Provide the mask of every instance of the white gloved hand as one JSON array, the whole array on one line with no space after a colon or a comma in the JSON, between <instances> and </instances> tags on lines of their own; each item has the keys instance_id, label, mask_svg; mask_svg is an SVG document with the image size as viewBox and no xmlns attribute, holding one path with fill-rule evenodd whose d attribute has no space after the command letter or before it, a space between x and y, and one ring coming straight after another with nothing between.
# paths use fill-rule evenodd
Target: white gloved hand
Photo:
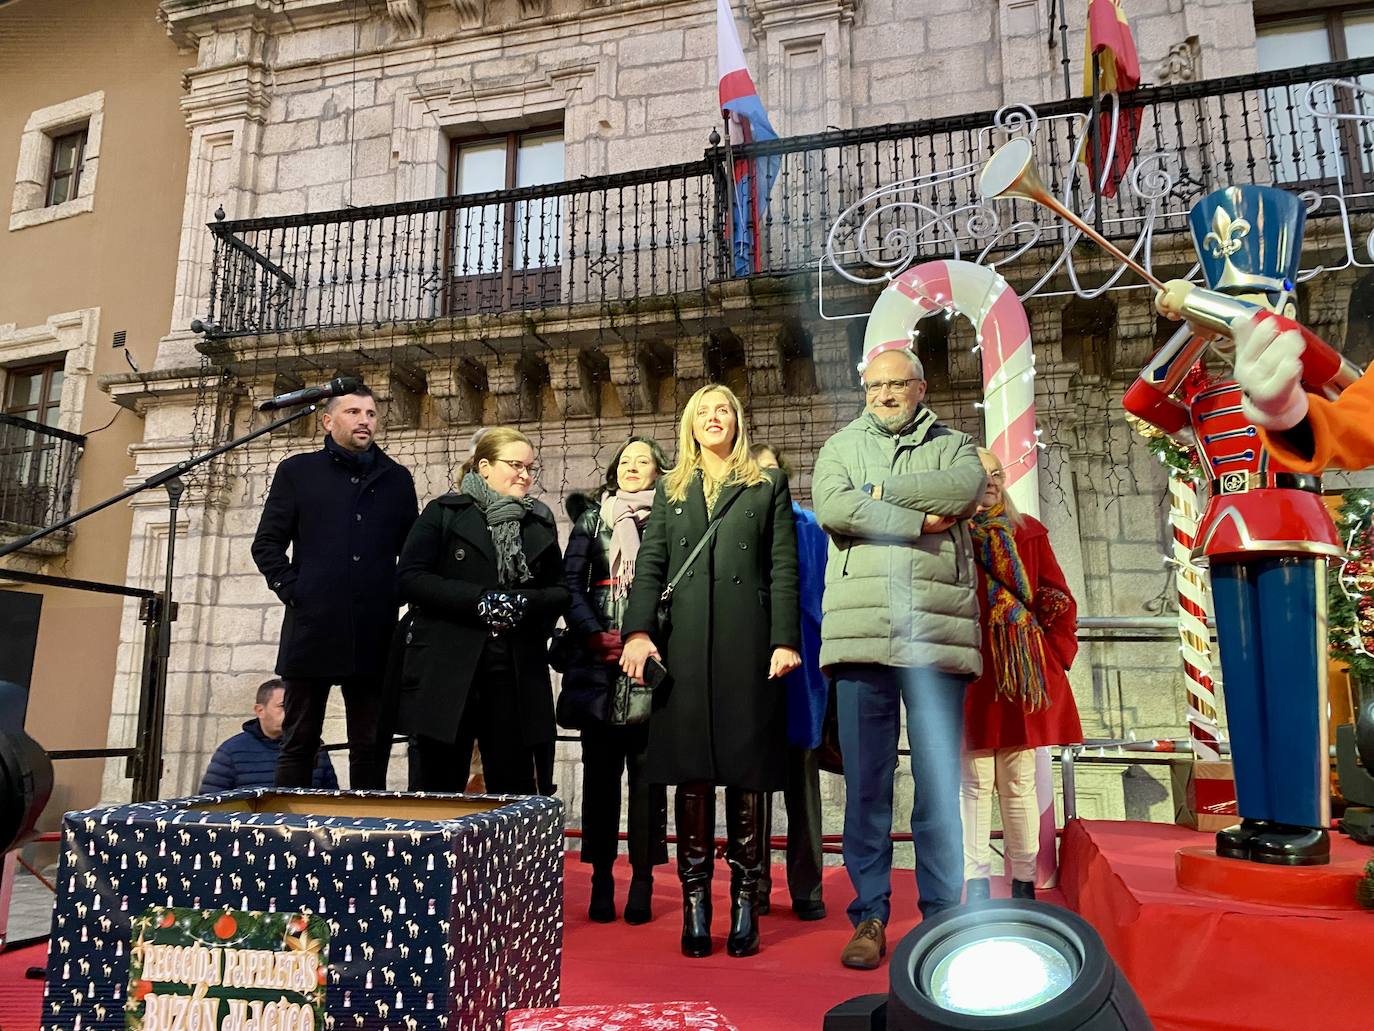
<instances>
[{"instance_id":1,"label":"white gloved hand","mask_svg":"<svg viewBox=\"0 0 1374 1031\"><path fill-rule=\"evenodd\" d=\"M1234 376L1243 391L1243 411L1247 418L1260 427L1275 431L1289 430L1306 417L1309 405L1307 396L1301 385L1302 367L1300 359L1305 345L1301 334L1295 330L1280 332L1275 320L1253 317L1237 326L1234 337L1235 349Z\"/></svg>"}]
</instances>

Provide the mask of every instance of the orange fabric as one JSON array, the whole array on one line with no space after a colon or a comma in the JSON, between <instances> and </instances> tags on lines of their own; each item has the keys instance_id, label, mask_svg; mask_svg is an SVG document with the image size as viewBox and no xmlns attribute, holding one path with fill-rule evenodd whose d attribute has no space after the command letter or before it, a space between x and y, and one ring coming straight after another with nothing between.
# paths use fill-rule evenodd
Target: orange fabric
<instances>
[{"instance_id":1,"label":"orange fabric","mask_svg":"<svg viewBox=\"0 0 1374 1031\"><path fill-rule=\"evenodd\" d=\"M1293 451L1284 434L1259 429L1263 442L1284 466L1298 472L1319 474L1329 468L1359 471L1374 465L1374 376L1369 369L1333 402L1309 393L1308 419L1314 443L1314 454L1309 460Z\"/></svg>"}]
</instances>

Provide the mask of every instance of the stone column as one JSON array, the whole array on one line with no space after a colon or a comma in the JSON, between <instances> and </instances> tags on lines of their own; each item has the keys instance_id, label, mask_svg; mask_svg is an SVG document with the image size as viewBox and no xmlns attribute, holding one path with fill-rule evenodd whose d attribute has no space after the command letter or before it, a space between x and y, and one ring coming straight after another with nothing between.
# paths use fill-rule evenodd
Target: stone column
<instances>
[{"instance_id":1,"label":"stone column","mask_svg":"<svg viewBox=\"0 0 1374 1031\"><path fill-rule=\"evenodd\" d=\"M254 215L262 130L268 116L272 90L272 72L267 63L268 33L252 18L223 17L219 24L190 12L169 21L169 33L182 44L198 48L198 65L186 74L187 92L181 102L191 137L182 230L169 335L161 341L156 366L159 370L191 365L197 360L189 322L208 315L213 240L206 227L221 209L229 220Z\"/></svg>"},{"instance_id":2,"label":"stone column","mask_svg":"<svg viewBox=\"0 0 1374 1031\"><path fill-rule=\"evenodd\" d=\"M851 123L850 34L859 0L817 0L805 4L790 0L749 0L748 9L754 36L759 42L761 57L754 71L769 105L775 127L781 135L791 136L824 131L827 126L848 127Z\"/></svg>"},{"instance_id":3,"label":"stone column","mask_svg":"<svg viewBox=\"0 0 1374 1031\"><path fill-rule=\"evenodd\" d=\"M214 747L240 724L251 703L253 688L273 674L280 607L253 565L250 549L265 481L246 493L230 486L244 455L233 454L187 473L177 521L173 595L177 608L168 669L161 797L180 797L195 792ZM132 446L135 468L126 483L133 484L219 442L233 431L230 416L242 395L210 385L203 391L196 370L147 374L140 382L111 384L115 401L138 412L146 419L145 442ZM127 584L161 592L169 532L167 493L152 488L132 498L133 521L127 568ZM135 744L144 638L136 604L131 601L125 608L108 740L113 747ZM107 762L104 791L106 799L129 797L123 759Z\"/></svg>"}]
</instances>

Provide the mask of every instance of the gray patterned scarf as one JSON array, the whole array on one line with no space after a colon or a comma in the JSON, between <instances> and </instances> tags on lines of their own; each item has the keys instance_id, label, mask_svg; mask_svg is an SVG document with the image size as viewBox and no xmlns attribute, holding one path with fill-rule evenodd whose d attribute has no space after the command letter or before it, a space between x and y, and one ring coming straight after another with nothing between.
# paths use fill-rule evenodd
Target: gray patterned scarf
<instances>
[{"instance_id":1,"label":"gray patterned scarf","mask_svg":"<svg viewBox=\"0 0 1374 1031\"><path fill-rule=\"evenodd\" d=\"M512 586L532 579L523 551L521 532L521 521L526 513L532 510L532 499L499 494L491 489L483 478L475 472L470 472L463 477L460 489L471 498L483 514L490 530L497 558L498 577L502 586Z\"/></svg>"}]
</instances>

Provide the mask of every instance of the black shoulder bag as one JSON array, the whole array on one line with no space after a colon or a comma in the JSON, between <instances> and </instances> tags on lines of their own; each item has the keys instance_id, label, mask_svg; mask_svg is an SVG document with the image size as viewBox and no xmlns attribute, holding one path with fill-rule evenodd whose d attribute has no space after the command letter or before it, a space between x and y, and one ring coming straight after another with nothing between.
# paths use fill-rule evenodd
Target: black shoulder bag
<instances>
[{"instance_id":1,"label":"black shoulder bag","mask_svg":"<svg viewBox=\"0 0 1374 1031\"><path fill-rule=\"evenodd\" d=\"M709 543L730 507L742 492L737 490L725 503L711 519L702 537L690 552L682 565L668 583L660 596L657 607L658 630L660 642L666 642L671 624L671 598L675 590L694 562Z\"/></svg>"}]
</instances>

